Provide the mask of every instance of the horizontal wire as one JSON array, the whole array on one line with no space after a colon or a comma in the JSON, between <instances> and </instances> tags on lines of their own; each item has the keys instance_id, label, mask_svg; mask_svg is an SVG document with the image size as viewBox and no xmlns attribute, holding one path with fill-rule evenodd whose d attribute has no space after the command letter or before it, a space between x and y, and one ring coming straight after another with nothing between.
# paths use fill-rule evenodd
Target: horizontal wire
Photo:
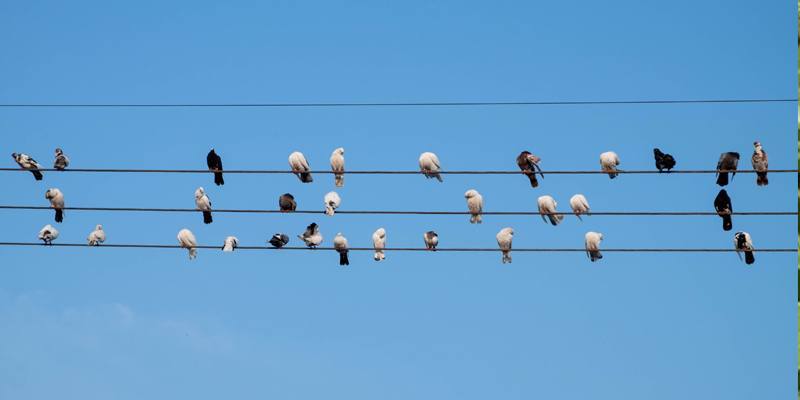
<instances>
[{"instance_id":1,"label":"horizontal wire","mask_svg":"<svg viewBox=\"0 0 800 400\"><path fill-rule=\"evenodd\" d=\"M229 170L217 171L205 169L109 169L87 168L72 168L61 170L50 168L39 168L38 170L44 172L67 172L90 173L198 173L205 174L219 172L227 174L293 174L296 172L289 170ZM657 170L618 170L614 173L625 174L714 174L722 172L751 173L760 172L752 169L738 170L726 170L706 169L704 170L675 170L667 172L661 172ZM370 174L393 175L413 175L424 174L418 170L359 170L336 172L329 170L314 170L307 173L316 174ZM519 170L515 171L499 170L453 170L451 171L439 171L438 174L465 175L521 175L526 173ZM556 170L548 171L544 170L543 174L561 175L570 174L608 174L608 171L596 170ZM799 169L769 169L768 173L799 173ZM2 167L0 171L15 172L29 172L29 169Z\"/></svg>"}]
</instances>

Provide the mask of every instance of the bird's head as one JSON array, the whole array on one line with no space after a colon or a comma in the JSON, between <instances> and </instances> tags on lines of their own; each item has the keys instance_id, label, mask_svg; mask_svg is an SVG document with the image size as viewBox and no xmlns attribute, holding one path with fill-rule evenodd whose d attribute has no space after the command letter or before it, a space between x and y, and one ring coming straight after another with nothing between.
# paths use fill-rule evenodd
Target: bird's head
<instances>
[{"instance_id":1,"label":"bird's head","mask_svg":"<svg viewBox=\"0 0 800 400\"><path fill-rule=\"evenodd\" d=\"M335 148L335 153L339 154L340 155L344 155L344 148L340 147L336 149Z\"/></svg>"},{"instance_id":2,"label":"bird's head","mask_svg":"<svg viewBox=\"0 0 800 400\"><path fill-rule=\"evenodd\" d=\"M755 141L753 144L755 151L761 151L762 147L760 142L759 141Z\"/></svg>"},{"instance_id":3,"label":"bird's head","mask_svg":"<svg viewBox=\"0 0 800 400\"><path fill-rule=\"evenodd\" d=\"M18 154L16 153L12 153L11 155L13 159L17 160L18 158Z\"/></svg>"},{"instance_id":4,"label":"bird's head","mask_svg":"<svg viewBox=\"0 0 800 400\"><path fill-rule=\"evenodd\" d=\"M63 150L60 148L56 148L55 151L55 155L61 155L63 154Z\"/></svg>"},{"instance_id":5,"label":"bird's head","mask_svg":"<svg viewBox=\"0 0 800 400\"><path fill-rule=\"evenodd\" d=\"M467 191L466 191L464 195L467 199L474 197L478 195L478 193L476 190L472 189L471 189Z\"/></svg>"},{"instance_id":6,"label":"bird's head","mask_svg":"<svg viewBox=\"0 0 800 400\"><path fill-rule=\"evenodd\" d=\"M97 224L99 225L96 225L96 230L101 230L101 231L103 230L103 226L101 224Z\"/></svg>"},{"instance_id":7,"label":"bird's head","mask_svg":"<svg viewBox=\"0 0 800 400\"><path fill-rule=\"evenodd\" d=\"M662 151L658 148L654 148L653 151L654 155L657 156L663 155Z\"/></svg>"}]
</instances>

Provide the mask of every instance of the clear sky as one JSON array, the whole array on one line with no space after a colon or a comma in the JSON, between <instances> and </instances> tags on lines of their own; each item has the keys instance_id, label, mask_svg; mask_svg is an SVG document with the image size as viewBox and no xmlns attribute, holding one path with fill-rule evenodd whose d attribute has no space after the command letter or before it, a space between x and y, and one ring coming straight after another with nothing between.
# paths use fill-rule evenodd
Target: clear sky
<instances>
[{"instance_id":1,"label":"clear sky","mask_svg":"<svg viewBox=\"0 0 800 400\"><path fill-rule=\"evenodd\" d=\"M333 252L222 252L203 249L192 263L183 250L0 248L0 397L11 399L273 398L292 399L533 399L745 399L794 397L796 357L796 254L758 254L755 266L747 267L733 254L606 254L602 262L590 263L582 253L515 253L512 265L502 265L496 253L388 253L385 262L375 263L369 253L352 253L350 268L341 269ZM363 2L33 1L0 3L0 102L240 102L562 100L594 99L796 97L795 3L774 1L705 1L631 2ZM514 157L524 148L542 156L544 169L596 169L600 152L615 150L628 170L651 168L654 145L676 156L679 168L712 169L722 151L739 151L747 168L754 140L761 140L775 169L795 166L796 104L787 104L451 108L219 109L0 109L0 165L14 167L10 152L27 152L49 167L54 147L63 147L75 168L205 168L206 151L216 147L227 168L282 169L291 151L304 151L313 168L327 168L330 152L342 145L349 169L414 169L421 151L437 152L445 169L515 169ZM718 217L571 217L555 228L534 217L486 216L483 225L469 225L467 216L406 217L218 214L208 227L197 214L66 212L58 242L81 243L97 223L105 225L109 243L174 243L181 227L193 230L201 244L221 245L225 235L237 235L243 245L262 245L273 232L286 232L294 239L309 222L318 221L328 246L336 232L344 232L352 246L369 246L372 231L385 226L390 246L422 246L422 232L436 229L443 247L492 247L499 228L513 226L516 247L580 247L588 229L605 233L604 247L732 247L732 232L723 232ZM709 211L718 189L712 175L547 176L535 190L520 175L501 176L446 176L442 184L416 176L347 176L341 209L465 210L464 192L473 187L484 195L487 210L536 210L536 197L550 193L564 210L572 193L584 193L596 211L650 210ZM1 173L0 204L46 205L45 189L58 186L71 206L194 207L193 191L202 184L217 208L274 208L280 193L293 192L302 209L322 209L322 196L334 188L330 174L304 186L293 176L227 175L225 187L214 187L211 175L161 175L47 174L41 183L26 173ZM753 175L737 175L729 189L735 210L796 210L795 176L772 174L768 188L757 188ZM796 221L792 217L735 217L734 230L749 230L757 247L795 247ZM53 222L51 211L0 212L0 241L34 241L41 226Z\"/></svg>"}]
</instances>

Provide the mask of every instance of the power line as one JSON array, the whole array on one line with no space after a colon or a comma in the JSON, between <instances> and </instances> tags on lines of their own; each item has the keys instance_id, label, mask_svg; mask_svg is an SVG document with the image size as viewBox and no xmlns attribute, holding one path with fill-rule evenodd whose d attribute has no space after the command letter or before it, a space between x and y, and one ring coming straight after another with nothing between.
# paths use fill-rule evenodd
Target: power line
<instances>
[{"instance_id":1,"label":"power line","mask_svg":"<svg viewBox=\"0 0 800 400\"><path fill-rule=\"evenodd\" d=\"M111 169L89 168L73 168L62 170L58 170L51 168L40 168L39 171L48 172L103 173L191 173L206 174L220 172L227 174L293 174L296 172L289 170L230 170L216 171L205 169ZM675 170L668 172L661 172L657 170L618 170L614 172L621 174L661 174L665 175L676 174L714 174L722 172L739 173L753 173L760 172L752 169L738 170L727 170L705 169L703 170ZM521 175L526 174L519 170L514 171L500 170L452 170L450 171L438 171L439 174L448 175ZM418 170L353 170L335 173L358 175L374 174L383 175L419 175L424 173ZM547 175L597 174L607 175L609 171L595 170L554 170L541 172ZM769 169L768 173L799 173L799 169ZM29 169L3 167L0 171L13 172L29 172ZM330 170L307 171L312 174L335 174Z\"/></svg>"}]
</instances>

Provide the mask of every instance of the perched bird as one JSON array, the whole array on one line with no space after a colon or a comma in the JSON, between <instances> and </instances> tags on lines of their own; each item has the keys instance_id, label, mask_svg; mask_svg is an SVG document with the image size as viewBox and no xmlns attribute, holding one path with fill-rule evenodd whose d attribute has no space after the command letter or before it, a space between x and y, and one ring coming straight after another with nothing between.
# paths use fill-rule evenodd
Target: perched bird
<instances>
[{"instance_id":1,"label":"perched bird","mask_svg":"<svg viewBox=\"0 0 800 400\"><path fill-rule=\"evenodd\" d=\"M335 210L339 207L341 203L341 199L339 195L335 192L331 191L324 196L325 214L329 216L334 216Z\"/></svg>"},{"instance_id":2,"label":"perched bird","mask_svg":"<svg viewBox=\"0 0 800 400\"><path fill-rule=\"evenodd\" d=\"M238 238L237 238L233 236L227 236L224 242L223 249L222 247L223 252L232 252L238 247L239 243Z\"/></svg>"},{"instance_id":3,"label":"perched bird","mask_svg":"<svg viewBox=\"0 0 800 400\"><path fill-rule=\"evenodd\" d=\"M557 203L552 196L544 195L539 197L537 201L538 205L538 209L543 221L547 223L548 219L553 226L557 226L564 218L564 214L556 213Z\"/></svg>"},{"instance_id":4,"label":"perched bird","mask_svg":"<svg viewBox=\"0 0 800 400\"><path fill-rule=\"evenodd\" d=\"M323 242L323 238L316 223L312 223L308 225L305 231L302 235L297 236L305 243L307 247L311 248L315 248Z\"/></svg>"},{"instance_id":5,"label":"perched bird","mask_svg":"<svg viewBox=\"0 0 800 400\"><path fill-rule=\"evenodd\" d=\"M43 227L38 234L38 238L43 241L47 245L51 245L53 240L57 239L59 235L59 231L52 226L48 224Z\"/></svg>"},{"instance_id":6,"label":"perched bird","mask_svg":"<svg viewBox=\"0 0 800 400\"><path fill-rule=\"evenodd\" d=\"M344 184L344 167L345 163L344 156L344 149L340 147L334 150L330 158L330 164L335 177L335 187L342 187Z\"/></svg>"},{"instance_id":7,"label":"perched bird","mask_svg":"<svg viewBox=\"0 0 800 400\"><path fill-rule=\"evenodd\" d=\"M768 179L767 175L768 167L768 157L766 151L764 151L759 141L755 141L754 144L754 151L751 159L753 168L756 172L757 176L757 186L764 186L768 185Z\"/></svg>"},{"instance_id":8,"label":"perched bird","mask_svg":"<svg viewBox=\"0 0 800 400\"><path fill-rule=\"evenodd\" d=\"M503 264L512 262L511 254L512 242L514 232L512 228L508 227L502 229L497 233L496 237L498 245L502 252L502 262Z\"/></svg>"},{"instance_id":9,"label":"perched bird","mask_svg":"<svg viewBox=\"0 0 800 400\"><path fill-rule=\"evenodd\" d=\"M732 212L733 212L731 200L725 189L721 189L714 201L714 206L716 211L723 221L723 231L730 231L732 228Z\"/></svg>"},{"instance_id":10,"label":"perched bird","mask_svg":"<svg viewBox=\"0 0 800 400\"><path fill-rule=\"evenodd\" d=\"M543 179L543 174L538 164L542 160L538 156L531 154L528 150L520 152L516 160L518 166L529 179L530 181L531 187L536 188L538 185L538 181L536 177L537 170Z\"/></svg>"},{"instance_id":11,"label":"perched bird","mask_svg":"<svg viewBox=\"0 0 800 400\"><path fill-rule=\"evenodd\" d=\"M45 198L49 200L51 208L55 209L55 221L59 223L63 222L64 197L62 193L58 188L52 188L47 190L45 194Z\"/></svg>"},{"instance_id":12,"label":"perched bird","mask_svg":"<svg viewBox=\"0 0 800 400\"><path fill-rule=\"evenodd\" d=\"M429 152L425 152L420 155L419 160L419 166L421 171L426 178L436 178L440 182L444 181L443 180L440 174L440 163L438 158L435 153Z\"/></svg>"},{"instance_id":13,"label":"perched bird","mask_svg":"<svg viewBox=\"0 0 800 400\"><path fill-rule=\"evenodd\" d=\"M590 259L593 262L603 258L603 257L599 249L600 242L603 240L603 236L601 233L595 232L590 231L585 234L585 248L587 255Z\"/></svg>"},{"instance_id":14,"label":"perched bird","mask_svg":"<svg viewBox=\"0 0 800 400\"><path fill-rule=\"evenodd\" d=\"M297 205L292 194L288 193L284 193L286 194L281 195L279 199L279 205L280 211L285 212L291 212L296 210Z\"/></svg>"},{"instance_id":15,"label":"perched bird","mask_svg":"<svg viewBox=\"0 0 800 400\"><path fill-rule=\"evenodd\" d=\"M34 176L36 181L43 180L43 175L39 170L41 167L39 163L28 155L23 153L12 153L12 157L19 166L23 169L29 170Z\"/></svg>"},{"instance_id":16,"label":"perched bird","mask_svg":"<svg viewBox=\"0 0 800 400\"><path fill-rule=\"evenodd\" d=\"M348 244L347 240L341 233L337 233L333 241L334 245L334 249L339 253L339 265L342 266L349 265L348 252Z\"/></svg>"},{"instance_id":17,"label":"perched bird","mask_svg":"<svg viewBox=\"0 0 800 400\"><path fill-rule=\"evenodd\" d=\"M194 234L190 230L183 228L185 229L180 230L177 236L177 239L181 248L184 248L188 250L190 260L195 259L197 255L197 241Z\"/></svg>"},{"instance_id":18,"label":"perched bird","mask_svg":"<svg viewBox=\"0 0 800 400\"><path fill-rule=\"evenodd\" d=\"M224 185L223 172L222 174L223 169L221 157L214 151L216 150L212 148L207 155L207 166L210 171L214 171L214 183L219 186L220 185Z\"/></svg>"},{"instance_id":19,"label":"perched bird","mask_svg":"<svg viewBox=\"0 0 800 400\"><path fill-rule=\"evenodd\" d=\"M483 205L483 199L481 194L477 191L473 189L469 189L464 195L466 199L468 209L471 215L470 219L470 223L482 223L482 216L481 216Z\"/></svg>"},{"instance_id":20,"label":"perched bird","mask_svg":"<svg viewBox=\"0 0 800 400\"><path fill-rule=\"evenodd\" d=\"M428 231L423 234L423 238L427 249L430 250L435 251L439 241L437 232L432 231Z\"/></svg>"},{"instance_id":21,"label":"perched bird","mask_svg":"<svg viewBox=\"0 0 800 400\"><path fill-rule=\"evenodd\" d=\"M54 169L63 170L67 168L69 164L69 159L63 152L61 148L56 148L55 151Z\"/></svg>"},{"instance_id":22,"label":"perched bird","mask_svg":"<svg viewBox=\"0 0 800 400\"><path fill-rule=\"evenodd\" d=\"M727 153L722 153L718 161L717 168L717 176L716 183L720 186L724 186L729 183L727 171L732 171L731 180L732 180L736 173L736 171L740 157L739 153L735 152L725 152Z\"/></svg>"},{"instance_id":23,"label":"perched bird","mask_svg":"<svg viewBox=\"0 0 800 400\"><path fill-rule=\"evenodd\" d=\"M588 202L585 196L581 194L574 194L570 199L570 205L573 212L578 218L578 219L582 220L580 215L583 214L589 215L590 207Z\"/></svg>"},{"instance_id":24,"label":"perched bird","mask_svg":"<svg viewBox=\"0 0 800 400\"><path fill-rule=\"evenodd\" d=\"M600 155L600 164L602 170L608 172L609 178L613 179L618 176L618 172L617 167L620 163L619 157L615 152L609 151L610 152L605 152Z\"/></svg>"},{"instance_id":25,"label":"perched bird","mask_svg":"<svg viewBox=\"0 0 800 400\"><path fill-rule=\"evenodd\" d=\"M194 196L197 209L202 211L204 223L209 224L213 222L211 210L211 202L209 198L205 192L203 186L196 189Z\"/></svg>"},{"instance_id":26,"label":"perched bird","mask_svg":"<svg viewBox=\"0 0 800 400\"><path fill-rule=\"evenodd\" d=\"M665 169L669 172L676 165L676 161L672 155L663 153L660 149L656 148L653 149L655 160L655 164L657 169L661 172Z\"/></svg>"},{"instance_id":27,"label":"perched bird","mask_svg":"<svg viewBox=\"0 0 800 400\"><path fill-rule=\"evenodd\" d=\"M98 246L103 243L106 239L106 234L103 229L102 225L98 224L94 230L88 235L87 240L89 246Z\"/></svg>"},{"instance_id":28,"label":"perched bird","mask_svg":"<svg viewBox=\"0 0 800 400\"><path fill-rule=\"evenodd\" d=\"M374 249L375 249L374 258L375 261L380 261L386 258L385 257L384 250L386 246L386 232L384 228L379 228L373 233L372 237Z\"/></svg>"},{"instance_id":29,"label":"perched bird","mask_svg":"<svg viewBox=\"0 0 800 400\"><path fill-rule=\"evenodd\" d=\"M280 248L289 243L289 236L285 234L281 233L275 233L268 242L275 248Z\"/></svg>"},{"instance_id":30,"label":"perched bird","mask_svg":"<svg viewBox=\"0 0 800 400\"><path fill-rule=\"evenodd\" d=\"M301 182L305 183L309 183L314 182L310 172L311 170L309 164L306 159L304 155L300 152L295 151L289 155L289 164L293 173L299 178Z\"/></svg>"},{"instance_id":31,"label":"perched bird","mask_svg":"<svg viewBox=\"0 0 800 400\"><path fill-rule=\"evenodd\" d=\"M749 265L755 262L753 251L754 249L752 241L749 233L743 231L735 233L733 241L739 257L741 260L741 252L744 251L745 255L745 263Z\"/></svg>"}]
</instances>

